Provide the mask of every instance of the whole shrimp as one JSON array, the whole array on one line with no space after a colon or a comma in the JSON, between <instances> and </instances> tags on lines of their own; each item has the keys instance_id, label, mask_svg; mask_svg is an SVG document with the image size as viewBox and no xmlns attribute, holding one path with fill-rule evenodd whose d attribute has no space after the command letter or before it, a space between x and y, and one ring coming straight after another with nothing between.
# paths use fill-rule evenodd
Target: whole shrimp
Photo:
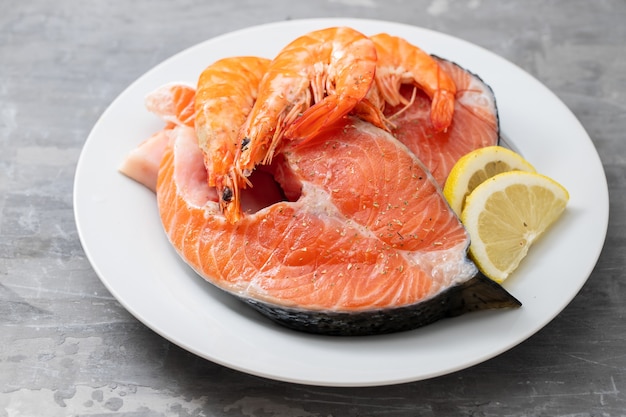
<instances>
[{"instance_id":1,"label":"whole shrimp","mask_svg":"<svg viewBox=\"0 0 626 417\"><path fill-rule=\"evenodd\" d=\"M257 98L258 86L270 63L269 59L249 56L225 58L217 61L206 68L199 77L195 99L195 128L199 145L204 154L205 165L207 169L209 185L216 188L219 199L220 208L229 222L234 223L239 220L242 214L240 199L240 188L247 186L244 181L234 170L234 162L240 141L238 135Z\"/></svg>"},{"instance_id":2,"label":"whole shrimp","mask_svg":"<svg viewBox=\"0 0 626 417\"><path fill-rule=\"evenodd\" d=\"M303 141L310 139L323 128L330 125L350 112L365 96L373 82L376 69L376 51L372 41L356 30L345 27L336 27L311 32L291 42L273 59L259 89L259 96L240 134L240 150L237 160L238 170L243 177L248 177L257 164L270 163L274 154L284 138Z\"/></svg>"},{"instance_id":3,"label":"whole shrimp","mask_svg":"<svg viewBox=\"0 0 626 417\"><path fill-rule=\"evenodd\" d=\"M368 97L373 101L371 94L379 94L383 101L393 106L400 104L407 105L411 103L399 93L402 84L412 83L424 91L431 98L431 122L436 131L445 131L453 120L456 85L452 79L431 56L418 47L399 37L382 33L370 37L376 48L378 59L375 80L375 87Z\"/></svg>"}]
</instances>

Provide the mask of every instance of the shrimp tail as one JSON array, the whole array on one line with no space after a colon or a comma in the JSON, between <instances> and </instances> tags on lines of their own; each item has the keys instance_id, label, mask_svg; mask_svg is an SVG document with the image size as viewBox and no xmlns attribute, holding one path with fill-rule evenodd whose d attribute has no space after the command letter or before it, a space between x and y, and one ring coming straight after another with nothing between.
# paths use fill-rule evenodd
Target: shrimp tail
<instances>
[{"instance_id":1,"label":"shrimp tail","mask_svg":"<svg viewBox=\"0 0 626 417\"><path fill-rule=\"evenodd\" d=\"M454 113L454 93L447 90L438 90L433 96L431 107L431 113L430 117L433 128L437 131L444 131L449 127L452 122Z\"/></svg>"},{"instance_id":2,"label":"shrimp tail","mask_svg":"<svg viewBox=\"0 0 626 417\"><path fill-rule=\"evenodd\" d=\"M383 130L390 132L394 125L387 117L385 117L383 112L380 108L376 106L368 99L363 99L355 106L351 113L362 120L366 121Z\"/></svg>"},{"instance_id":3,"label":"shrimp tail","mask_svg":"<svg viewBox=\"0 0 626 417\"><path fill-rule=\"evenodd\" d=\"M293 123L289 125L285 132L284 137L291 140L299 141L299 145L313 138L325 128L335 123L349 113L351 109L357 105L358 101L351 98L342 98L337 95L332 95L327 97L310 107L297 119Z\"/></svg>"}]
</instances>

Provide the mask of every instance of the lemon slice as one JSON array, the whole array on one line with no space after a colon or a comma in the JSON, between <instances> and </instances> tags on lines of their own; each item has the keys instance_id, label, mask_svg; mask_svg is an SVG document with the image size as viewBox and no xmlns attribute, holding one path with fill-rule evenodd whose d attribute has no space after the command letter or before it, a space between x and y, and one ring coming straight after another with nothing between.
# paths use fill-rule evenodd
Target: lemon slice
<instances>
[{"instance_id":1,"label":"lemon slice","mask_svg":"<svg viewBox=\"0 0 626 417\"><path fill-rule=\"evenodd\" d=\"M535 172L534 167L521 156L515 152L501 146L489 146L477 149L465 155L458 160L453 167L445 183L443 191L444 196L457 215L460 216L467 196L481 183L499 173L515 170L531 172Z\"/></svg>"},{"instance_id":2,"label":"lemon slice","mask_svg":"<svg viewBox=\"0 0 626 417\"><path fill-rule=\"evenodd\" d=\"M526 255L532 243L560 217L569 199L569 194L563 186L546 176L535 173L519 171L511 171L496 175L477 186L467 198L461 217L471 239L469 252L471 257L482 272L491 279L501 283L517 268L520 262Z\"/></svg>"}]
</instances>

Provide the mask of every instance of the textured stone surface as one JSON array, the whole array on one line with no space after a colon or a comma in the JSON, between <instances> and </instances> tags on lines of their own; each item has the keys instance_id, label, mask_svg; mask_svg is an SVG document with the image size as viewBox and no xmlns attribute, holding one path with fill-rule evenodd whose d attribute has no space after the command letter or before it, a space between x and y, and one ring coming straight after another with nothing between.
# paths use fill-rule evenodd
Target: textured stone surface
<instances>
[{"instance_id":1,"label":"textured stone surface","mask_svg":"<svg viewBox=\"0 0 626 417\"><path fill-rule=\"evenodd\" d=\"M32 0L3 3L0 30L0 416L85 416L89 415L158 416L444 416L461 415L484 416L626 416L626 306L625 216L626 166L626 24L626 3L620 0L580 0L505 2L494 0L434 0L212 1L121 1ZM574 112L589 133L604 164L611 195L609 229L605 248L591 277L578 296L555 320L527 341L496 358L466 370L427 381L377 388L317 388L272 381L237 372L197 357L164 340L133 318L106 290L90 266L78 239L72 211L72 184L76 162L87 135L100 114L125 87L151 67L175 53L208 38L243 27L288 19L331 16L373 18L402 22L445 32L485 47L522 67L548 86Z\"/></svg>"}]
</instances>

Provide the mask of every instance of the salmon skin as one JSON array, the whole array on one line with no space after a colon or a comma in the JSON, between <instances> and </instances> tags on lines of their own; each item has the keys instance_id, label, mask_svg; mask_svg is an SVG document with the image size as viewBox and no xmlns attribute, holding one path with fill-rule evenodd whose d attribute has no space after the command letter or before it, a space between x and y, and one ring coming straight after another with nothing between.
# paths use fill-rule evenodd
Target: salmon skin
<instances>
[{"instance_id":1,"label":"salmon skin","mask_svg":"<svg viewBox=\"0 0 626 417\"><path fill-rule=\"evenodd\" d=\"M182 126L171 131L172 136L162 160L157 185L157 200L164 230L173 246L188 265L212 284L234 295L281 325L307 332L332 335L370 335L414 329L440 319L482 309L518 307L522 304L498 284L482 277L473 263L467 259L468 234L441 194L439 186L422 162L405 146L385 131L353 117L348 117L323 130L315 139L302 144L294 143L285 147L275 164L273 174L287 197L247 214L236 224L229 223L220 212L214 190L208 186L203 161L193 130Z\"/></svg>"},{"instance_id":2,"label":"salmon skin","mask_svg":"<svg viewBox=\"0 0 626 417\"><path fill-rule=\"evenodd\" d=\"M430 99L426 94L406 87L403 92L405 97L412 97L412 102L409 107L398 106L385 109L385 113L393 124L392 134L403 143L422 161L442 188L450 171L459 158L475 149L499 144L500 138L499 119L495 95L490 87L479 76L448 60L434 56L436 62L451 76L457 87L454 109L454 117L449 127L444 131L437 131L430 121Z\"/></svg>"},{"instance_id":3,"label":"salmon skin","mask_svg":"<svg viewBox=\"0 0 626 417\"><path fill-rule=\"evenodd\" d=\"M358 312L324 311L314 311L280 306L253 299L239 297L242 301L272 320L291 329L310 333L334 336L362 336L386 334L416 329L446 318L455 317L474 311L503 308L518 308L522 304L501 286L479 272L470 280L447 289L434 297L412 305L394 308L376 309Z\"/></svg>"}]
</instances>

